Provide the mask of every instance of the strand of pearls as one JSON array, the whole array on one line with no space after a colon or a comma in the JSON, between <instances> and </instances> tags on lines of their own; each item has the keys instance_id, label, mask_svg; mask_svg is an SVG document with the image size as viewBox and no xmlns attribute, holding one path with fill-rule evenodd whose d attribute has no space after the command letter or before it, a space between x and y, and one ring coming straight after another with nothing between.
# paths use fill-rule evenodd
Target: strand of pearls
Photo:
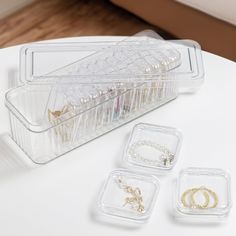
<instances>
[{"instance_id":1,"label":"strand of pearls","mask_svg":"<svg viewBox=\"0 0 236 236\"><path fill-rule=\"evenodd\" d=\"M128 150L128 154L135 160L140 161L146 164L154 166L166 166L171 165L174 159L174 154L167 148L163 145L153 142L149 140L141 140L137 142L136 142L133 144L131 146ZM139 148L144 146L149 147L161 152L162 154L157 157L159 158L155 159L151 159L143 157L138 151Z\"/></svg>"}]
</instances>

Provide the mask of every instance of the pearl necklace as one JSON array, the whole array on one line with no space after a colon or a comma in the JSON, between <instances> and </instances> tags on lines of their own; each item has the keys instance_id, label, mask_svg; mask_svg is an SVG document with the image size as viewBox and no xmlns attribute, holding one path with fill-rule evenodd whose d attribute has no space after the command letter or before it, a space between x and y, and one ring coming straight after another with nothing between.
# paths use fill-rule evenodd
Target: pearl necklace
<instances>
[{"instance_id":1,"label":"pearl necklace","mask_svg":"<svg viewBox=\"0 0 236 236\"><path fill-rule=\"evenodd\" d=\"M133 143L128 150L128 153L134 160L142 162L149 165L156 166L164 166L171 165L174 159L174 154L169 151L171 150L168 149L163 145L153 142L149 140L140 140L140 141ZM139 148L144 146L149 147L161 152L162 154L157 157L159 158L154 160L147 158L143 157L137 150Z\"/></svg>"}]
</instances>

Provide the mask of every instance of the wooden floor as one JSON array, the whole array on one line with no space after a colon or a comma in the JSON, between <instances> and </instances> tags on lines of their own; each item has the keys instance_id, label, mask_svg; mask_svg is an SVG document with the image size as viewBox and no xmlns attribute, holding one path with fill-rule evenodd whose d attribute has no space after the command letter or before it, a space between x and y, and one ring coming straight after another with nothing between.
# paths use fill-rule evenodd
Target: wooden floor
<instances>
[{"instance_id":1,"label":"wooden floor","mask_svg":"<svg viewBox=\"0 0 236 236\"><path fill-rule=\"evenodd\" d=\"M18 44L35 41L55 38L76 36L97 35L131 35L142 30L151 28L155 30L165 38L169 39L174 37L159 29L154 27L133 15L113 5L109 1L103 0L38 0L9 16L0 20L0 47L6 47Z\"/></svg>"}]
</instances>

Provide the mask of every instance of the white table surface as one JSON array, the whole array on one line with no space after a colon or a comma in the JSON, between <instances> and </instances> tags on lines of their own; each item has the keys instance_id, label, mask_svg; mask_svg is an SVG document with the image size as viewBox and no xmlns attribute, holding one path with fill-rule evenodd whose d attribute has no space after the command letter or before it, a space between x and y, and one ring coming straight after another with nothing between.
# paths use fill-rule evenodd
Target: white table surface
<instances>
[{"instance_id":1,"label":"white table surface","mask_svg":"<svg viewBox=\"0 0 236 236\"><path fill-rule=\"evenodd\" d=\"M236 194L235 186L236 180L236 86L236 63L206 52L203 53L206 75L204 86L194 95L182 95L170 103L69 153L46 165L41 166L33 165L8 136L9 127L7 110L4 105L4 93L15 84L14 80L17 76L18 70L18 57L20 45L0 50L0 164L0 236L46 236L103 235L121 236L130 235L179 235L183 236L236 235L236 208L234 204L227 222L219 225L184 224L176 222L172 216L172 197L173 187L172 183L181 169L187 167L213 167L226 169L231 173L232 181L232 198L234 201ZM128 136L133 126L140 122L151 123L176 127L182 130L184 138L179 160L174 170L170 175L159 177L161 184L161 188L153 214L149 222L141 228L135 229L130 229L98 222L93 218L93 206L96 202L98 192L110 171L118 167L118 163ZM59 40L70 42L74 41L87 40L86 38L67 38Z\"/></svg>"}]
</instances>

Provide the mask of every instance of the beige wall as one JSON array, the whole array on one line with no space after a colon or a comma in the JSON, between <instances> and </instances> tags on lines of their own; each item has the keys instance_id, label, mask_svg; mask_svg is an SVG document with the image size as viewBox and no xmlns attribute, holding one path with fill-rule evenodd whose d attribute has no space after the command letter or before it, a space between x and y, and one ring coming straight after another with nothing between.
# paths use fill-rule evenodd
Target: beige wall
<instances>
[{"instance_id":1,"label":"beige wall","mask_svg":"<svg viewBox=\"0 0 236 236\"><path fill-rule=\"evenodd\" d=\"M8 15L9 14L10 14L24 6L34 1L35 0L0 0L0 18L2 18Z\"/></svg>"},{"instance_id":2,"label":"beige wall","mask_svg":"<svg viewBox=\"0 0 236 236\"><path fill-rule=\"evenodd\" d=\"M145 5L143 0L110 0L115 4L137 15L148 22L174 35L178 38L184 38L196 40L200 43L204 50L208 51L227 58L236 61L235 45L236 31L236 26L230 23L221 20L204 13L186 5L180 4L179 2L171 0L145 0ZM198 1L198 4L204 0L190 0L193 1ZM218 2L223 0L217 0Z\"/></svg>"},{"instance_id":3,"label":"beige wall","mask_svg":"<svg viewBox=\"0 0 236 236\"><path fill-rule=\"evenodd\" d=\"M236 25L236 0L215 0L211 1L203 0L175 0L177 1L187 5L195 8L206 13L215 17L222 20L226 21L231 24Z\"/></svg>"}]
</instances>

